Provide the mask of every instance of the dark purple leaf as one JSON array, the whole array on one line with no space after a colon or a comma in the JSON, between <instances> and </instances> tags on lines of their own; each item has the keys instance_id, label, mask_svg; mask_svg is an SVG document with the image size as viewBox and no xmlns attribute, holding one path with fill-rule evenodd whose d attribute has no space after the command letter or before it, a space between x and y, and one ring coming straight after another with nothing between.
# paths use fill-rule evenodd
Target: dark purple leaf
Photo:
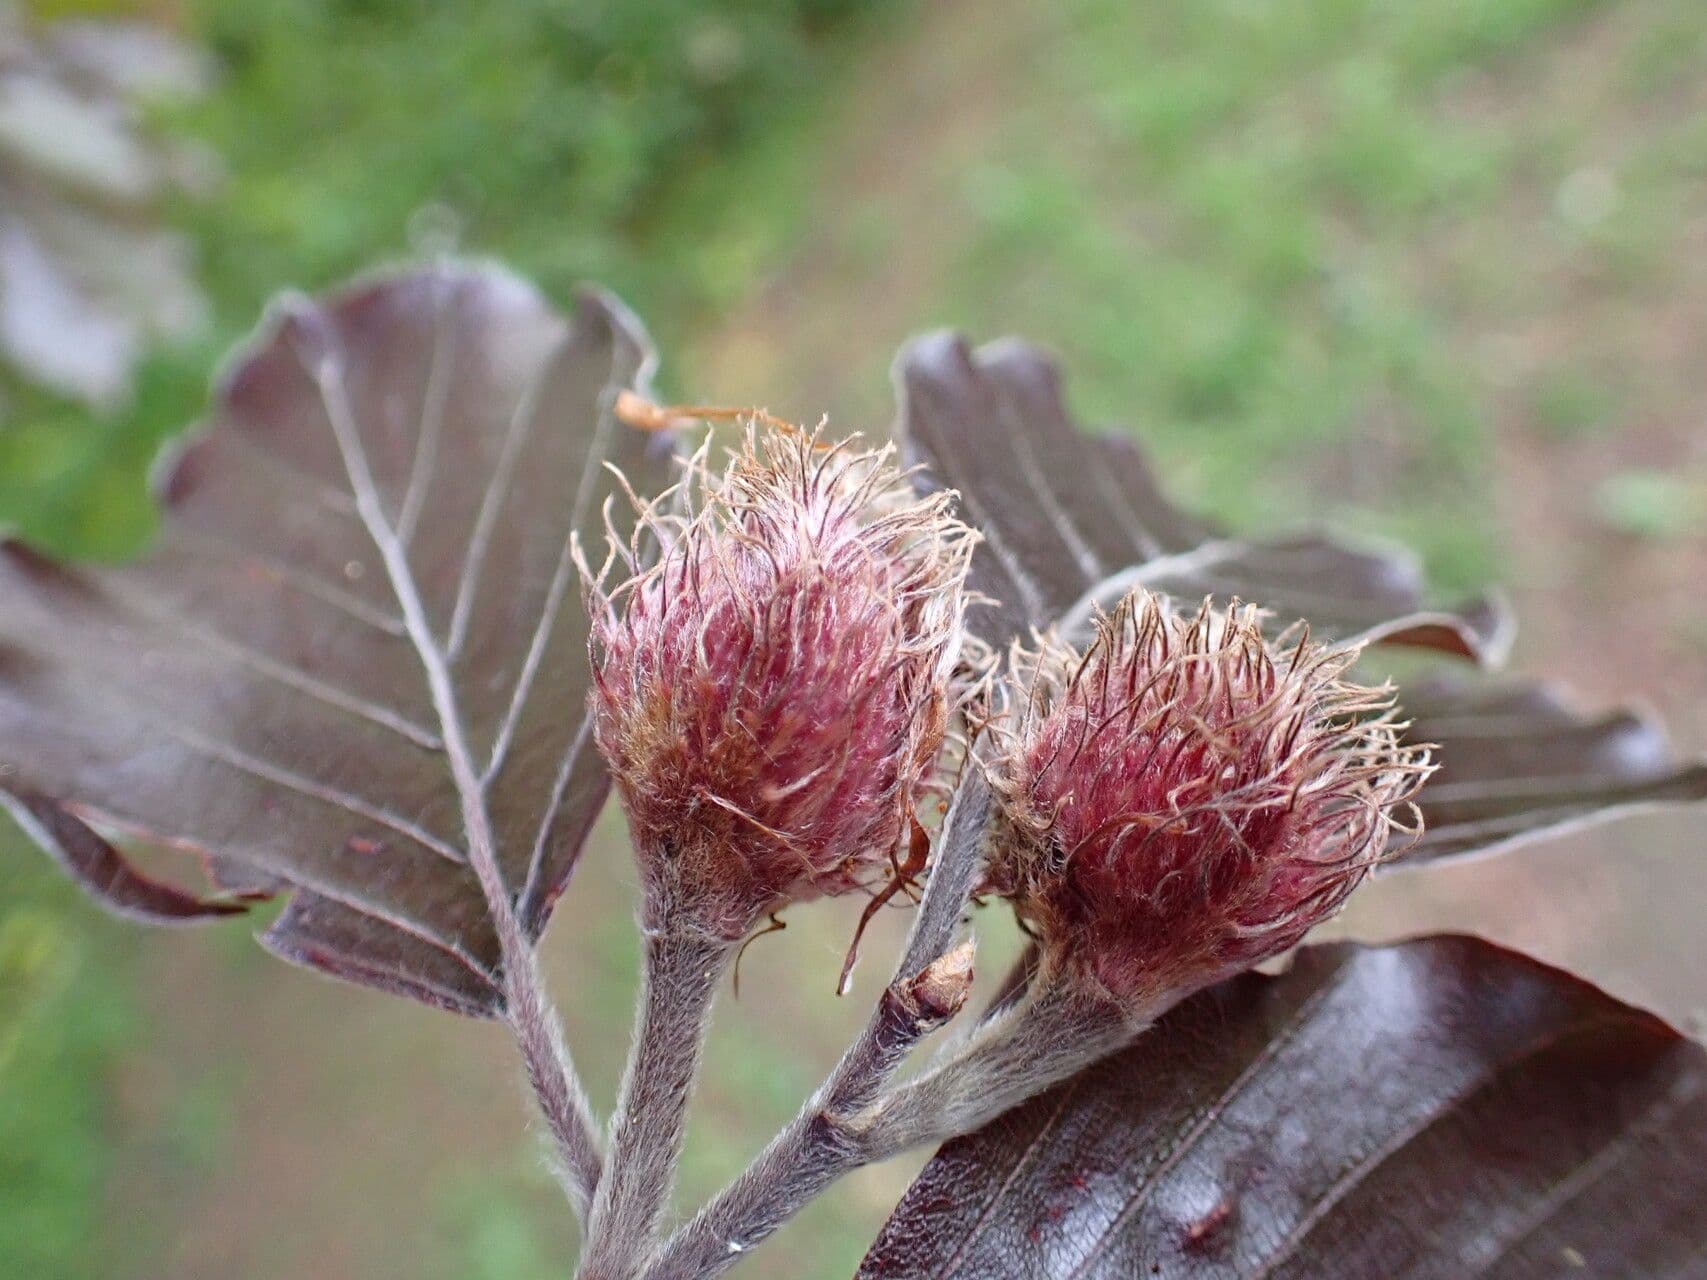
<instances>
[{"instance_id":1,"label":"dark purple leaf","mask_svg":"<svg viewBox=\"0 0 1707 1280\"><path fill-rule=\"evenodd\" d=\"M1533 680L1508 679L1483 683L1424 683L1403 693L1404 711L1412 718L1411 739L1435 744L1440 771L1426 783L1418 798L1425 817L1425 833L1400 864L1485 852L1642 805L1707 799L1707 761L1679 761L1656 719L1625 709L1590 717L1574 711L1556 688Z\"/></svg>"},{"instance_id":2,"label":"dark purple leaf","mask_svg":"<svg viewBox=\"0 0 1707 1280\"><path fill-rule=\"evenodd\" d=\"M24 831L74 879L118 915L145 923L175 924L243 913L242 902L194 895L149 875L132 865L108 842L57 804L40 798L0 793L0 802Z\"/></svg>"},{"instance_id":3,"label":"dark purple leaf","mask_svg":"<svg viewBox=\"0 0 1707 1280\"><path fill-rule=\"evenodd\" d=\"M1309 947L1285 976L1243 975L1188 1001L1135 1045L969 1137L945 1145L904 1198L859 1273L865 1279L1123 1280L1151 1276L1401 1280L1406 1277L1700 1276L1707 1253L1707 1053L1660 1021L1558 971L1476 939L1436 938L1385 948Z\"/></svg>"},{"instance_id":4,"label":"dark purple leaf","mask_svg":"<svg viewBox=\"0 0 1707 1280\"><path fill-rule=\"evenodd\" d=\"M222 383L210 424L172 459L158 486L166 517L158 547L144 561L112 569L59 566L14 543L0 548L0 781L31 820L31 832L112 906L158 918L232 909L232 899L283 888L297 895L263 940L286 958L471 1013L496 1009L496 947L483 899L464 853L464 805L471 801L489 814L504 872L526 929L538 934L608 789L586 720L587 634L569 549L572 531L597 541L615 462L643 492L669 480L671 442L618 424L610 410L618 390L643 385L653 360L640 327L614 299L589 293L566 321L525 284L497 269L446 266L361 283L324 300L283 302ZM225 896L208 901L144 878L95 830L197 852ZM459 789L447 746L452 730L465 744L471 777ZM445 699L433 696L427 656L443 659Z\"/></svg>"},{"instance_id":5,"label":"dark purple leaf","mask_svg":"<svg viewBox=\"0 0 1707 1280\"><path fill-rule=\"evenodd\" d=\"M1056 366L1031 345L1009 340L973 350L955 335L936 334L913 341L896 364L901 417L896 428L910 462L922 464L921 485L958 489L966 518L985 534L972 568L975 587L995 602L974 615L973 628L997 646L1057 621L1094 592L1108 604L1137 582L1193 602L1205 595L1257 602L1286 622L1303 617L1324 637L1400 643L1497 663L1510 641L1506 614L1496 601L1481 598L1449 612L1424 608L1420 566L1404 553L1363 551L1317 535L1253 543L1229 537L1169 503L1138 448L1126 437L1083 433L1067 416Z\"/></svg>"},{"instance_id":6,"label":"dark purple leaf","mask_svg":"<svg viewBox=\"0 0 1707 1280\"><path fill-rule=\"evenodd\" d=\"M1260 603L1283 623L1306 618L1319 636L1409 645L1498 663L1510 641L1511 622L1497 600L1479 599L1450 612L1424 609L1422 575L1411 556L1356 550L1316 535L1254 543L1230 539L1169 503L1136 447L1124 437L1086 435L1067 417L1056 366L1028 344L1008 340L975 350L946 333L915 340L898 360L901 435L910 460L923 465L921 484L958 488L967 516L985 535L973 562L974 587L997 602L974 614L973 626L996 645L1053 623L1083 621L1089 601L1111 605L1136 583L1192 602L1206 594ZM1639 804L1707 798L1707 766L1677 763L1657 725L1626 713L1588 721L1569 713L1549 690L1515 681L1475 693L1407 692L1401 700L1418 721L1412 737L1441 744L1442 773L1422 792L1429 834L1409 855L1414 860L1465 855Z\"/></svg>"}]
</instances>

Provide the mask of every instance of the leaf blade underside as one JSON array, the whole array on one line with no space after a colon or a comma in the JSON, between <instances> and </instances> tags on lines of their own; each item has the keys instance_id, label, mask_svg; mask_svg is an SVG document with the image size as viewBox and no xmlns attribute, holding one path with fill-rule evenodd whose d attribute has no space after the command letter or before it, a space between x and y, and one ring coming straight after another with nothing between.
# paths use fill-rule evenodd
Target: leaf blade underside
<instances>
[{"instance_id":1,"label":"leaf blade underside","mask_svg":"<svg viewBox=\"0 0 1707 1280\"><path fill-rule=\"evenodd\" d=\"M1362 550L1316 534L1251 542L1229 537L1170 503L1137 446L1123 436L1087 434L1068 415L1057 366L1036 347L1010 338L974 349L954 334L933 334L912 341L897 360L895 379L901 403L897 432L922 489L958 489L965 515L985 535L971 566L973 587L994 602L973 607L968 624L998 648L1053 624L1082 644L1092 603L1107 608L1138 584L1193 605L1205 595L1260 604L1282 625L1304 618L1321 640L1397 644L1498 666L1509 647L1514 626L1498 596L1481 597L1449 611L1428 608L1419 564L1403 551ZM1408 686L1398 696L1414 741L1438 744L1440 771L1419 793L1426 833L1397 866L1474 855L1647 804L1707 799L1707 762L1679 760L1655 720L1622 709L1597 718L1578 715L1548 685L1516 680Z\"/></svg>"},{"instance_id":2,"label":"leaf blade underside","mask_svg":"<svg viewBox=\"0 0 1707 1280\"><path fill-rule=\"evenodd\" d=\"M446 264L358 283L319 302L296 298L279 305L221 384L209 425L178 452L160 476L163 534L148 558L115 568L61 567L12 542L0 552L0 781L18 804L56 808L52 826L88 852L98 830L197 852L222 895L200 900L208 911L229 911L235 899L286 890L295 896L262 940L283 957L465 1013L498 1011L497 950L483 898L464 851L464 791L489 815L505 880L528 933L541 930L608 788L584 714L589 665L569 537L598 538L615 463L644 494L671 480L671 440L622 426L610 411L620 389L644 390L654 359L641 327L615 299L589 292L566 320L518 279L496 268ZM424 646L441 658L455 706L456 729L479 780L459 790L447 760L445 719L422 668ZM108 903L136 911L136 881L115 875ZM410 596L422 625L412 631L401 596Z\"/></svg>"},{"instance_id":3,"label":"leaf blade underside","mask_svg":"<svg viewBox=\"0 0 1707 1280\"><path fill-rule=\"evenodd\" d=\"M1509 1277L1696 1274L1707 1242L1707 1053L1656 1019L1558 971L1476 939L1443 937L1379 948L1307 947L1285 975L1245 974L1187 1001L1128 1049L940 1151L901 1202L858 1274L862 1280L943 1280L998 1275L1035 1280L1112 1280L1116 1277Z\"/></svg>"},{"instance_id":4,"label":"leaf blade underside","mask_svg":"<svg viewBox=\"0 0 1707 1280\"><path fill-rule=\"evenodd\" d=\"M1678 759L1656 717L1626 708L1590 715L1579 712L1556 686L1519 677L1482 682L1431 681L1406 689L1403 699L1413 741L1436 744L1435 757L1441 767L1418 794L1425 825L1422 837L1394 866L1495 852L1543 834L1554 833L1642 807L1707 799L1707 761Z\"/></svg>"},{"instance_id":5,"label":"leaf blade underside","mask_svg":"<svg viewBox=\"0 0 1707 1280\"><path fill-rule=\"evenodd\" d=\"M1058 622L1096 598L1107 607L1137 582L1192 604L1205 595L1258 603L1284 622L1304 617L1322 638L1404 644L1498 665L1510 643L1510 620L1497 598L1481 597L1451 611L1426 607L1420 565L1400 549L1362 550L1325 536L1307 534L1255 542L1233 538L1170 502L1136 443L1122 435L1087 433L1070 419L1055 362L1033 345L1009 338L974 349L956 335L940 332L912 340L897 359L894 375L901 406L896 431L921 488L958 490L966 518L985 535L971 568L974 588L995 602L973 610L970 627L998 648Z\"/></svg>"}]
</instances>

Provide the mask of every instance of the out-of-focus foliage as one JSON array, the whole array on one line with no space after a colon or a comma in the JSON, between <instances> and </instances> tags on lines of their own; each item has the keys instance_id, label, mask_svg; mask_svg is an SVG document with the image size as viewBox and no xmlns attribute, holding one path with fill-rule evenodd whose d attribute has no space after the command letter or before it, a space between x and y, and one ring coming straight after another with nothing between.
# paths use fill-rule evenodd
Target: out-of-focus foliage
<instances>
[{"instance_id":1,"label":"out-of-focus foliage","mask_svg":"<svg viewBox=\"0 0 1707 1280\"><path fill-rule=\"evenodd\" d=\"M193 149L161 142L146 126L140 103L195 95L205 84L206 66L196 52L163 30L138 23L76 20L28 24L11 5L0 3L0 359L17 376L95 407L112 407L128 397L133 369L148 344L191 334L203 320L204 304L192 274L185 237L160 225L161 207L172 193L202 186L205 175Z\"/></svg>"},{"instance_id":2,"label":"out-of-focus foliage","mask_svg":"<svg viewBox=\"0 0 1707 1280\"><path fill-rule=\"evenodd\" d=\"M1010 324L1073 353L1087 371L1080 400L1091 417L1155 425L1165 461L1215 509L1308 515L1323 476L1366 526L1421 548L1438 574L1459 589L1486 578L1491 540L1486 514L1485 408L1444 323L1465 284L1430 259L1500 223L1490 217L1563 138L1522 136L1479 105L1501 78L1531 75L1523 60L1603 6L1603 0L1516 0L1508 4L1323 0L1279 6L1224 0L1146 6L1070 0L1074 16L1037 71L1036 107L1005 133L997 158L973 174L972 250L956 270L956 293L981 300L999 293Z\"/></svg>"},{"instance_id":3,"label":"out-of-focus foliage","mask_svg":"<svg viewBox=\"0 0 1707 1280\"><path fill-rule=\"evenodd\" d=\"M0 868L0 1028L0 1188L0 1274L56 1279L100 1274L102 1190L113 1152L106 1127L111 1108L111 1065L118 1048L134 1036L131 1002L125 983L109 968L120 961L109 930L86 930L73 924L85 906L76 895L46 881L34 861L25 862L8 841Z\"/></svg>"},{"instance_id":4,"label":"out-of-focus foliage","mask_svg":"<svg viewBox=\"0 0 1707 1280\"><path fill-rule=\"evenodd\" d=\"M61 987L68 972L70 955L61 938L60 922L49 912L27 909L0 916L0 1073L4 1073L18 1038L31 1015L44 999Z\"/></svg>"},{"instance_id":5,"label":"out-of-focus foliage","mask_svg":"<svg viewBox=\"0 0 1707 1280\"><path fill-rule=\"evenodd\" d=\"M1673 539L1686 537L1707 527L1707 486L1686 477L1648 469L1634 469L1610 475L1598 485L1594 497L1600 520L1611 529L1632 536L1653 539Z\"/></svg>"},{"instance_id":6,"label":"out-of-focus foliage","mask_svg":"<svg viewBox=\"0 0 1707 1280\"><path fill-rule=\"evenodd\" d=\"M156 113L171 136L204 144L222 167L217 190L176 210L196 249L213 316L194 343L156 352L140 369L133 404L104 418L44 395L20 395L0 444L0 518L58 549L105 556L131 551L153 524L140 479L163 439L181 429L202 404L210 370L281 285L318 286L383 261L454 246L501 256L561 299L576 281L599 279L644 308L665 336L706 297L697 251L656 250L661 216L681 217L683 191L720 190L718 167L735 151L790 122L839 46L830 38L882 8L849 0L665 0L647 4L521 0L471 7L456 0L189 0L181 34L202 43L217 69L216 89L203 100Z\"/></svg>"},{"instance_id":7,"label":"out-of-focus foliage","mask_svg":"<svg viewBox=\"0 0 1707 1280\"><path fill-rule=\"evenodd\" d=\"M636 262L633 247L656 211L685 177L718 164L736 146L790 111L821 70L817 38L837 22L869 7L850 0L660 0L656 2L527 0L481 6L477 21L460 0L247 0L242 5L200 0L198 25L231 79L199 123L232 168L231 189L220 207L221 233L206 237L215 275L229 291L241 285L245 308L286 280L312 285L370 265L373 256L451 240L498 250L552 287L594 277L632 296L636 277L668 276L671 264Z\"/></svg>"}]
</instances>

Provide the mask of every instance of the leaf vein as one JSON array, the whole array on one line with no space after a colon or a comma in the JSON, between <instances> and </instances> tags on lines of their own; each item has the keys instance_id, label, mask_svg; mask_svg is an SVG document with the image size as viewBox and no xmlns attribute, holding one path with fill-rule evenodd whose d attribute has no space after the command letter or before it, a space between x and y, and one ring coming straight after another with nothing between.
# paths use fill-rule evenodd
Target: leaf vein
<instances>
[{"instance_id":1,"label":"leaf vein","mask_svg":"<svg viewBox=\"0 0 1707 1280\"><path fill-rule=\"evenodd\" d=\"M543 659L573 573L573 549L575 534L587 516L600 465L607 454L615 420L611 409L614 403L615 353L601 398L595 428L577 486L567 533L562 541L557 562L530 639L529 648L498 731L483 776L489 783L502 769Z\"/></svg>"},{"instance_id":2,"label":"leaf vein","mask_svg":"<svg viewBox=\"0 0 1707 1280\"><path fill-rule=\"evenodd\" d=\"M455 327L449 323L449 283L436 272L433 277L434 291L434 339L415 450L410 475L397 523L397 537L405 548L410 546L436 470L439 443L443 428L450 382L448 371L451 366L449 352L454 347Z\"/></svg>"},{"instance_id":3,"label":"leaf vein","mask_svg":"<svg viewBox=\"0 0 1707 1280\"><path fill-rule=\"evenodd\" d=\"M1275 1268L1294 1254L1301 1243L1366 1176L1413 1143L1422 1134L1453 1116L1472 1097L1498 1082L1503 1075L1526 1060L1545 1052L1569 1036L1627 1023L1628 1017L1600 1017L1581 1020L1548 1029L1495 1062L1487 1063L1451 1094L1438 1100L1436 1105L1399 1129L1340 1173L1272 1254L1263 1259L1261 1268L1251 1274L1251 1280L1264 1280Z\"/></svg>"},{"instance_id":4,"label":"leaf vein","mask_svg":"<svg viewBox=\"0 0 1707 1280\"><path fill-rule=\"evenodd\" d=\"M994 1191L976 1220L971 1225L958 1245L936 1273L940 1280L948 1280L966 1256L977 1233L990 1218L996 1207L1012 1188L1023 1170L1039 1152L1044 1141L1062 1119L1082 1080L1082 1076L1071 1081L1063 1091L1059 1102L1046 1122L1028 1143L999 1187Z\"/></svg>"},{"instance_id":5,"label":"leaf vein","mask_svg":"<svg viewBox=\"0 0 1707 1280\"><path fill-rule=\"evenodd\" d=\"M1484 1275L1549 1222L1561 1211L1611 1174L1637 1144L1662 1128L1679 1112L1692 1103L1703 1092L1703 1078L1698 1071L1687 1078L1684 1087L1656 1100L1638 1121L1616 1134L1598 1151L1584 1160L1553 1185L1521 1223L1518 1230L1502 1242L1494 1254L1477 1267L1475 1275Z\"/></svg>"},{"instance_id":6,"label":"leaf vein","mask_svg":"<svg viewBox=\"0 0 1707 1280\"><path fill-rule=\"evenodd\" d=\"M1304 1000L1250 1062L1201 1114L1171 1151L1144 1179L1127 1199L1119 1212L1066 1279L1079 1280L1106 1250L1118 1231L1144 1203L1165 1176L1185 1158L1208 1130L1237 1098L1284 1049L1307 1023L1321 1005L1351 983L1354 967L1347 965L1326 985Z\"/></svg>"},{"instance_id":7,"label":"leaf vein","mask_svg":"<svg viewBox=\"0 0 1707 1280\"><path fill-rule=\"evenodd\" d=\"M358 796L263 760L228 744L160 720L157 728L203 755L262 780L317 801L328 804L386 827L454 863L463 864L466 860L461 852L418 825L407 821L384 807L376 805Z\"/></svg>"},{"instance_id":8,"label":"leaf vein","mask_svg":"<svg viewBox=\"0 0 1707 1280\"><path fill-rule=\"evenodd\" d=\"M444 650L448 658L454 660L465 644L473 613L473 606L498 518L509 495L519 460L537 419L539 403L545 385L573 330L564 325L550 354L531 375L516 402L491 476L484 490L461 573Z\"/></svg>"}]
</instances>

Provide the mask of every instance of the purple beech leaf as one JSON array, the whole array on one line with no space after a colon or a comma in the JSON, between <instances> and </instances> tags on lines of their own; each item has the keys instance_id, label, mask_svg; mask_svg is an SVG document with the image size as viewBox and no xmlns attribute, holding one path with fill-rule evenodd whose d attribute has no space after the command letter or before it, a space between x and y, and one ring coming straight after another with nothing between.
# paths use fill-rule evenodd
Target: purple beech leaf
<instances>
[{"instance_id":1,"label":"purple beech leaf","mask_svg":"<svg viewBox=\"0 0 1707 1280\"><path fill-rule=\"evenodd\" d=\"M958 488L967 519L985 535L972 568L973 587L996 602L974 609L971 625L997 646L1057 622L1075 640L1093 602L1109 608L1136 584L1192 602L1206 594L1260 603L1283 623L1304 617L1318 637L1402 644L1498 664L1509 646L1512 626L1503 604L1489 596L1447 612L1424 609L1421 569L1407 553L1362 551L1316 535L1251 543L1225 537L1168 502L1138 449L1125 437L1087 435L1067 416L1056 366L1033 346L1007 339L975 350L951 334L915 339L896 363L901 410L897 429L909 460L922 465L920 484ZM1510 682L1481 693L1404 692L1400 701L1418 720L1412 739L1440 743L1443 770L1420 794L1428 832L1407 861L1466 855L1640 804L1707 798L1707 765L1676 763L1657 724L1625 713L1590 721L1576 717L1540 686Z\"/></svg>"},{"instance_id":2,"label":"purple beech leaf","mask_svg":"<svg viewBox=\"0 0 1707 1280\"><path fill-rule=\"evenodd\" d=\"M609 786L588 730L586 624L569 551L572 532L597 543L617 464L643 494L670 482L672 441L620 425L610 411L620 389L644 390L654 359L641 327L614 298L589 292L565 319L520 280L496 268L447 264L359 282L322 300L281 301L221 382L209 423L161 469L162 535L146 559L112 568L56 565L15 542L0 547L0 783L29 832L110 907L155 920L225 913L257 894L295 894L262 941L282 957L469 1014L498 1010L497 949L483 898L464 852L464 801L485 806L523 926L539 934ZM116 834L199 854L218 895L189 894L143 875L108 842ZM428 681L429 653L442 660L453 725ZM459 788L447 746L454 727L472 774Z\"/></svg>"},{"instance_id":3,"label":"purple beech leaf","mask_svg":"<svg viewBox=\"0 0 1707 1280\"><path fill-rule=\"evenodd\" d=\"M1568 975L1480 940L1445 936L1382 948L1306 947L1284 975L1244 974L1191 999L1128 1049L940 1151L900 1203L858 1274L864 1280L949 1280L1125 1280L1146 1276L1332 1279L1698 1275L1707 1252L1707 1052L1662 1022Z\"/></svg>"},{"instance_id":4,"label":"purple beech leaf","mask_svg":"<svg viewBox=\"0 0 1707 1280\"><path fill-rule=\"evenodd\" d=\"M244 913L242 902L192 894L137 869L107 841L67 811L46 799L0 793L0 806L4 806L24 832L59 864L63 870L115 913L143 923L174 924Z\"/></svg>"},{"instance_id":5,"label":"purple beech leaf","mask_svg":"<svg viewBox=\"0 0 1707 1280\"><path fill-rule=\"evenodd\" d=\"M1707 799L1707 761L1678 759L1656 718L1625 708L1589 717L1573 710L1558 688L1541 682L1512 678L1480 683L1426 681L1401 693L1402 708L1413 723L1407 735L1414 741L1435 743L1439 771L1425 784L1417 799L1425 819L1423 836L1395 866L1485 852L1646 805Z\"/></svg>"},{"instance_id":6,"label":"purple beech leaf","mask_svg":"<svg viewBox=\"0 0 1707 1280\"><path fill-rule=\"evenodd\" d=\"M901 405L896 431L909 462L921 464L920 485L958 489L965 518L985 535L973 563L973 586L995 602L973 612L972 627L997 647L1059 621L1094 598L1109 607L1136 583L1193 602L1205 595L1256 602L1284 620L1307 619L1319 637L1378 641L1441 651L1492 665L1502 661L1511 636L1506 610L1495 598L1480 598L1452 611L1424 607L1421 566L1405 552L1360 550L1323 536L1305 535L1260 542L1234 539L1169 502L1137 445L1123 436L1086 434L1068 417L1055 364L1034 346L1007 339L974 350L954 334L932 334L912 341L898 357L895 376Z\"/></svg>"}]
</instances>

